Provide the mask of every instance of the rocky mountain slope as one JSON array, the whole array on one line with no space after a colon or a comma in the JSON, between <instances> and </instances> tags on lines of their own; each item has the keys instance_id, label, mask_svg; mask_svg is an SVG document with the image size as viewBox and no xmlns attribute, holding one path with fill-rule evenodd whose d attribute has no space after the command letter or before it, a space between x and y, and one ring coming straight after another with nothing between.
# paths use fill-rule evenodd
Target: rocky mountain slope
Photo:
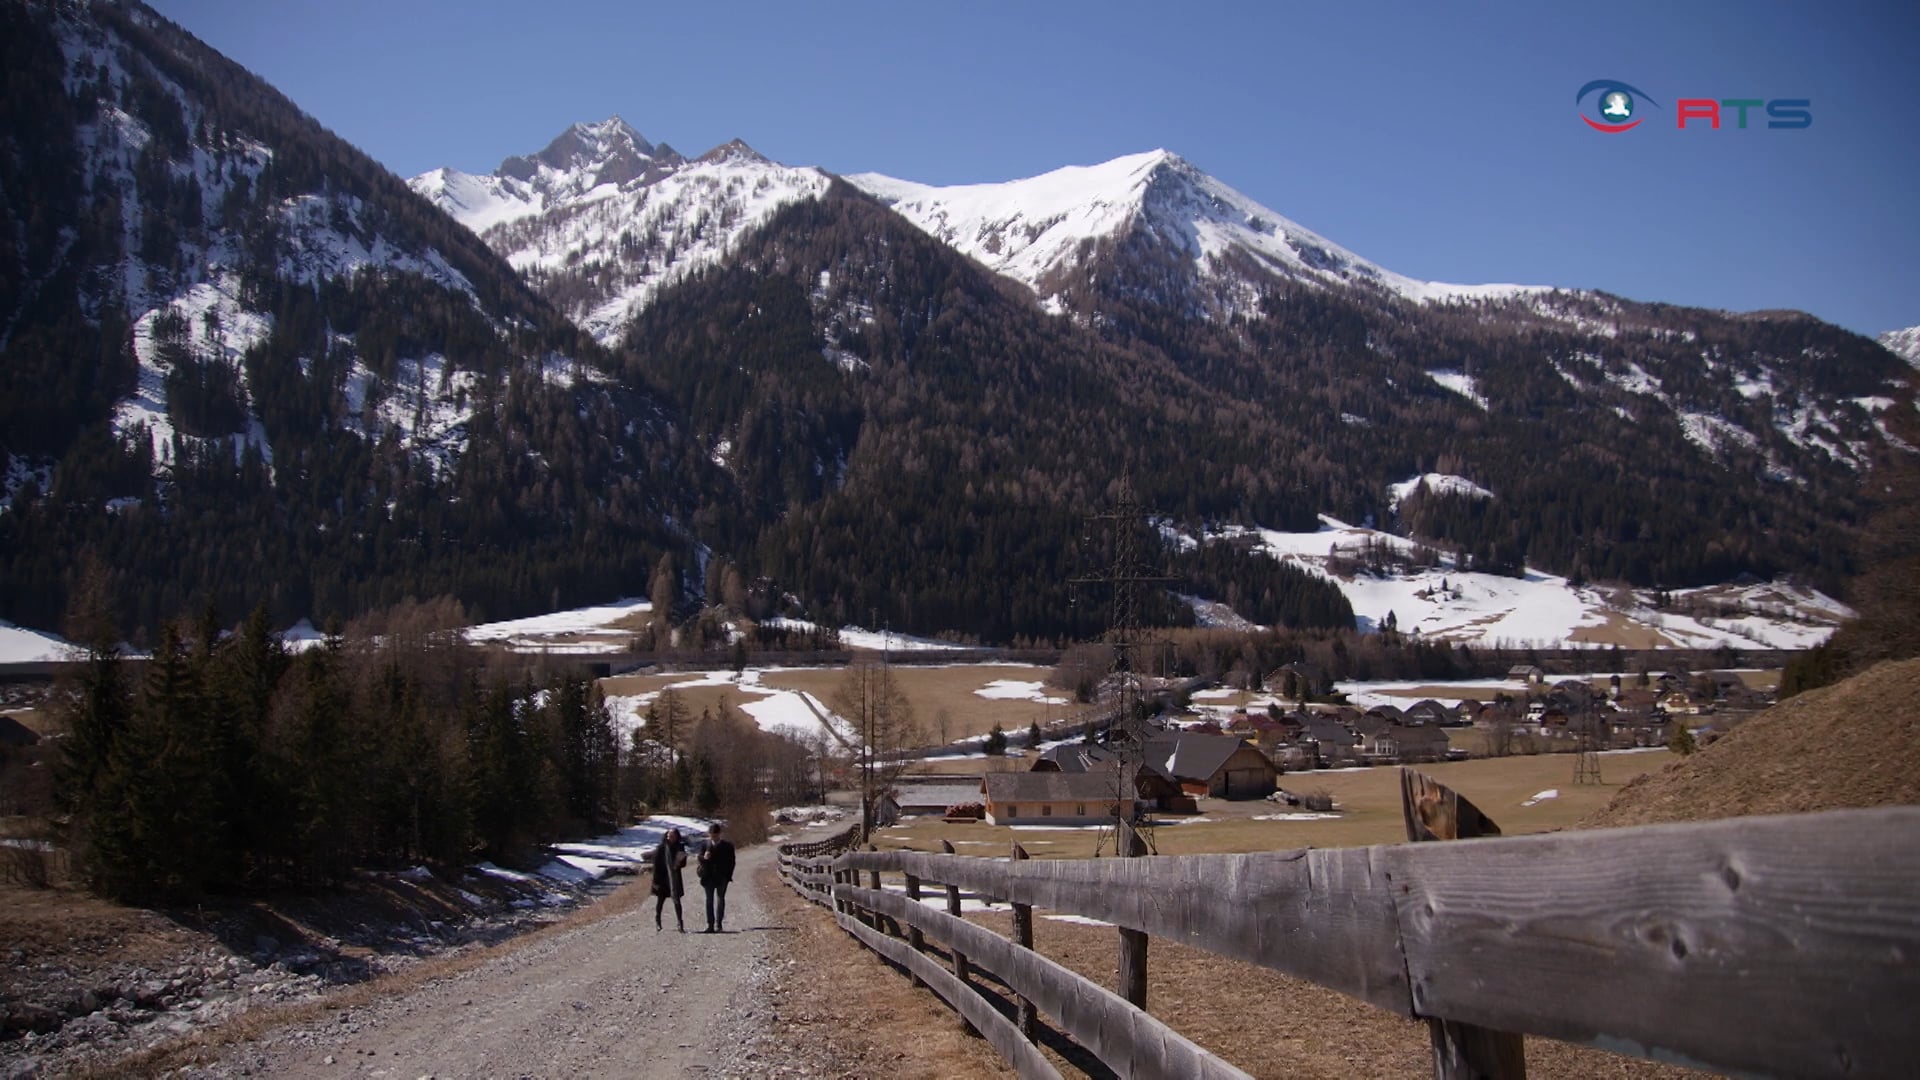
<instances>
[{"instance_id":1,"label":"rocky mountain slope","mask_svg":"<svg viewBox=\"0 0 1920 1080\"><path fill-rule=\"evenodd\" d=\"M682 521L711 466L677 458L670 425L652 399L614 384L608 358L484 244L257 79L139 4L0 6L13 85L0 112L0 206L9 257L0 257L0 441L6 486L0 529L0 607L26 625L57 626L66 596L89 565L104 577L122 623L149 626L195 597L235 615L262 601L284 618L350 614L406 596L452 592L497 613L633 588L663 551L691 549ZM536 583L524 573L530 559L556 560Z\"/></svg>"},{"instance_id":2,"label":"rocky mountain slope","mask_svg":"<svg viewBox=\"0 0 1920 1080\"><path fill-rule=\"evenodd\" d=\"M830 177L816 169L779 166L736 139L689 161L667 146L651 144L616 116L596 124L575 124L537 155L507 158L492 175L478 176L444 168L413 178L411 186L485 239L553 303L603 344L616 342L638 312L662 286L727 257L741 238L785 204L824 193Z\"/></svg>"}]
</instances>

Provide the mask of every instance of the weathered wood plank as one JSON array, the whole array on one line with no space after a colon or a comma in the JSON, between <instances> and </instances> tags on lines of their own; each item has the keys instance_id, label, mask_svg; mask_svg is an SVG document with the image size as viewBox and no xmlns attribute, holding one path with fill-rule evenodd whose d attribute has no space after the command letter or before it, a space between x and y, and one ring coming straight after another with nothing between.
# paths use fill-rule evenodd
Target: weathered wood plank
<instances>
[{"instance_id":1,"label":"weathered wood plank","mask_svg":"<svg viewBox=\"0 0 1920 1080\"><path fill-rule=\"evenodd\" d=\"M1144 1010L1147 1006L1147 969L1149 936L1144 931L1122 926L1118 927L1119 945L1116 982L1119 995L1137 1008ZM1147 849L1144 840L1130 823L1119 820L1116 824L1116 845L1119 857L1128 858L1146 857Z\"/></svg>"},{"instance_id":2,"label":"weathered wood plank","mask_svg":"<svg viewBox=\"0 0 1920 1080\"><path fill-rule=\"evenodd\" d=\"M1393 882L1417 1012L1494 1029L1530 1033L1726 1070L1778 1076L1911 1075L1920 1047L1920 808L1895 808L1394 847L1377 855Z\"/></svg>"},{"instance_id":3,"label":"weathered wood plank","mask_svg":"<svg viewBox=\"0 0 1920 1080\"><path fill-rule=\"evenodd\" d=\"M840 891L845 902L881 910L908 924L918 926L957 949L964 948L982 968L993 972L1022 998L1030 1001L1058 1021L1061 1029L1123 1076L1238 1080L1247 1074L1188 1040L1156 1018L1136 1008L1116 994L1032 950L1023 948L983 927L913 902L897 894L844 888Z\"/></svg>"},{"instance_id":4,"label":"weathered wood plank","mask_svg":"<svg viewBox=\"0 0 1920 1080\"><path fill-rule=\"evenodd\" d=\"M1436 1080L1524 1080L1526 1073L1523 1036L1515 1033L1500 1032L1451 1020L1430 1017L1428 1022ZM1501 835L1498 826L1472 803L1448 787L1417 771L1402 768L1399 775L1405 828L1410 842L1458 840Z\"/></svg>"},{"instance_id":5,"label":"weathered wood plank","mask_svg":"<svg viewBox=\"0 0 1920 1080\"><path fill-rule=\"evenodd\" d=\"M1384 874L1375 867L1373 848L1123 859L1003 861L906 852L847 853L835 865L901 870L949 884L951 896L961 887L1050 910L1084 915L1292 974L1404 1015L1411 1015L1411 995L1399 953L1394 905Z\"/></svg>"},{"instance_id":6,"label":"weathered wood plank","mask_svg":"<svg viewBox=\"0 0 1920 1080\"><path fill-rule=\"evenodd\" d=\"M1012 933L1015 944L1029 950L1033 948L1033 914L1031 905L1013 903ZM1023 995L1017 998L1018 1026L1024 1036L1031 1041L1035 1038L1037 1024L1035 1004ZM1015 862L1029 859L1029 853L1016 841L1011 847L1011 857Z\"/></svg>"},{"instance_id":7,"label":"weathered wood plank","mask_svg":"<svg viewBox=\"0 0 1920 1080\"><path fill-rule=\"evenodd\" d=\"M921 899L920 879L916 876L909 874L905 876L905 893L909 901L918 906ZM918 924L909 924L907 936L909 945L914 951L924 953L925 949L923 931ZM925 985L916 973L911 982L917 988Z\"/></svg>"},{"instance_id":8,"label":"weathered wood plank","mask_svg":"<svg viewBox=\"0 0 1920 1080\"><path fill-rule=\"evenodd\" d=\"M969 966L966 954L958 946L949 944L954 975L964 984L969 980ZM961 914L961 899L959 886L947 880L946 889L946 899L947 913L958 919ZM953 845L944 838L941 842L943 855L955 858Z\"/></svg>"},{"instance_id":9,"label":"weathered wood plank","mask_svg":"<svg viewBox=\"0 0 1920 1080\"><path fill-rule=\"evenodd\" d=\"M869 947L915 974L944 999L1014 1067L1021 1077L1039 1080L1059 1080L1059 1073L1034 1044L1027 1041L1013 1024L976 990L939 966L930 956L913 951L906 943L843 914L838 924Z\"/></svg>"}]
</instances>

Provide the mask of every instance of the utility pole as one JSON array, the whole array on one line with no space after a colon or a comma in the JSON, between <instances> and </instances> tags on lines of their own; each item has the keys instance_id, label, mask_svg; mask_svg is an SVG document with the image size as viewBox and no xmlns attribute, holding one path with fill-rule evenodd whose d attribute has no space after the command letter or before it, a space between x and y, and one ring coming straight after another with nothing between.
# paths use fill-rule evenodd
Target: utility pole
<instances>
[{"instance_id":1,"label":"utility pole","mask_svg":"<svg viewBox=\"0 0 1920 1080\"><path fill-rule=\"evenodd\" d=\"M1119 854L1131 854L1134 847L1154 848L1150 831L1139 829L1122 817L1121 806L1130 787L1137 794L1137 774L1151 730L1146 723L1140 690L1141 648L1146 643L1140 619L1140 587L1171 580L1146 564L1140 538L1148 522L1128 477L1121 479L1118 496L1111 508L1088 516L1089 541L1096 523L1110 529L1113 557L1105 573L1074 579L1074 585L1100 584L1109 586L1113 607L1104 639L1113 650L1116 697L1103 742L1116 759L1114 811L1112 824L1102 832L1096 844L1096 858L1111 837Z\"/></svg>"}]
</instances>

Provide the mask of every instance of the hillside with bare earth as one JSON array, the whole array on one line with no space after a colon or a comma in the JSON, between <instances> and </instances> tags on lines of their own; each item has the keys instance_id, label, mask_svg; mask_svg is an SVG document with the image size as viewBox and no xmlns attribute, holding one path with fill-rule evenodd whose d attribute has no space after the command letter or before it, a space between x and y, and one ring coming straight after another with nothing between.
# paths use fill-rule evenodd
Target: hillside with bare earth
<instances>
[{"instance_id":1,"label":"hillside with bare earth","mask_svg":"<svg viewBox=\"0 0 1920 1080\"><path fill-rule=\"evenodd\" d=\"M1584 820L1580 827L1613 827L1745 816L1920 803L1920 661L1885 662L1843 682L1794 697L1744 723L1698 753L1626 785L1604 809Z\"/></svg>"}]
</instances>

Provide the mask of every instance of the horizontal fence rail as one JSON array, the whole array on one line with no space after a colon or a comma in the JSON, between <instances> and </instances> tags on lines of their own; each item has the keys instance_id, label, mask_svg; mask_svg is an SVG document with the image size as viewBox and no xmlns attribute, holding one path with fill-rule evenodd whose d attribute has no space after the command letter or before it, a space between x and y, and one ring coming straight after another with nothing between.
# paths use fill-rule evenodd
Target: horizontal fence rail
<instances>
[{"instance_id":1,"label":"horizontal fence rail","mask_svg":"<svg viewBox=\"0 0 1920 1080\"><path fill-rule=\"evenodd\" d=\"M826 850L781 860L790 882L808 898L834 908L841 924L928 983L991 1039L994 1035L920 968L966 984L914 950L923 935L941 938L962 962L990 971L1120 1075L1243 1075L1099 986L1002 936L878 887L880 874L905 875L913 891L943 885L1020 905L1089 917L1303 978L1397 1013L1504 1033L1540 1035L1638 1056L1762 1076L1903 1076L1920 1058L1920 808L1904 807L1354 849L1089 860L1003 860L901 851Z\"/></svg>"}]
</instances>

